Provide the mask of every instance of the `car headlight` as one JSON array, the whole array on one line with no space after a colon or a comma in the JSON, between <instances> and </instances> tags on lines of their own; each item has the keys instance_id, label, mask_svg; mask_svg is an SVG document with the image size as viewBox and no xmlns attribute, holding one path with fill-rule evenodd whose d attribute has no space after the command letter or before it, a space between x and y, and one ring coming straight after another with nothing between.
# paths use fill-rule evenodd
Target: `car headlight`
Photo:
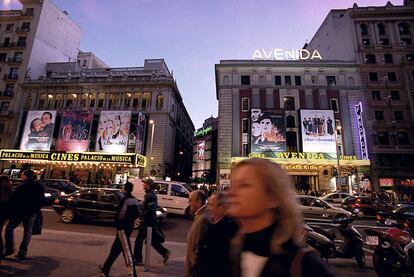
<instances>
[{"instance_id":1,"label":"car headlight","mask_svg":"<svg viewBox=\"0 0 414 277\"><path fill-rule=\"evenodd\" d=\"M165 212L166 214L167 210L166 208L162 208L163 212Z\"/></svg>"},{"instance_id":2,"label":"car headlight","mask_svg":"<svg viewBox=\"0 0 414 277\"><path fill-rule=\"evenodd\" d=\"M60 194L61 196L65 196L67 194L65 192L61 191Z\"/></svg>"},{"instance_id":3,"label":"car headlight","mask_svg":"<svg viewBox=\"0 0 414 277\"><path fill-rule=\"evenodd\" d=\"M44 193L44 197L51 197L52 196L51 193Z\"/></svg>"},{"instance_id":4,"label":"car headlight","mask_svg":"<svg viewBox=\"0 0 414 277\"><path fill-rule=\"evenodd\" d=\"M156 216L161 216L162 214L162 212L160 211L156 211Z\"/></svg>"},{"instance_id":5,"label":"car headlight","mask_svg":"<svg viewBox=\"0 0 414 277\"><path fill-rule=\"evenodd\" d=\"M358 209L354 209L353 213L354 212L356 214L360 212L360 210Z\"/></svg>"}]
</instances>

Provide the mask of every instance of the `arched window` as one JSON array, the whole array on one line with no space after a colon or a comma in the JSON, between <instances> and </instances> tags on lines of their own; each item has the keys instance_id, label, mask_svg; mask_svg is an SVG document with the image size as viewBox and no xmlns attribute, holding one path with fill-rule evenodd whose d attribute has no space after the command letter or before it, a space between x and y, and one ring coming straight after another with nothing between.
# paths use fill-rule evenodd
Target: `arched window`
<instances>
[{"instance_id":1,"label":"arched window","mask_svg":"<svg viewBox=\"0 0 414 277\"><path fill-rule=\"evenodd\" d=\"M223 78L223 84L225 85L229 85L230 83L230 79L228 75L225 75Z\"/></svg>"},{"instance_id":2,"label":"arched window","mask_svg":"<svg viewBox=\"0 0 414 277\"><path fill-rule=\"evenodd\" d=\"M386 26L382 23L380 23L377 25L378 29L379 35L386 35Z\"/></svg>"},{"instance_id":3,"label":"arched window","mask_svg":"<svg viewBox=\"0 0 414 277\"><path fill-rule=\"evenodd\" d=\"M161 110L163 106L164 102L164 96L161 94L159 94L156 99L156 110Z\"/></svg>"},{"instance_id":4,"label":"arched window","mask_svg":"<svg viewBox=\"0 0 414 277\"><path fill-rule=\"evenodd\" d=\"M410 34L410 32L409 25L406 23L399 23L398 26L400 35L401 34Z\"/></svg>"},{"instance_id":5,"label":"arched window","mask_svg":"<svg viewBox=\"0 0 414 277\"><path fill-rule=\"evenodd\" d=\"M289 128L295 128L295 120L294 116L289 115L289 116L286 117L286 127Z\"/></svg>"},{"instance_id":6,"label":"arched window","mask_svg":"<svg viewBox=\"0 0 414 277\"><path fill-rule=\"evenodd\" d=\"M366 24L361 24L360 27L361 31L361 35L368 35L368 28Z\"/></svg>"}]
</instances>

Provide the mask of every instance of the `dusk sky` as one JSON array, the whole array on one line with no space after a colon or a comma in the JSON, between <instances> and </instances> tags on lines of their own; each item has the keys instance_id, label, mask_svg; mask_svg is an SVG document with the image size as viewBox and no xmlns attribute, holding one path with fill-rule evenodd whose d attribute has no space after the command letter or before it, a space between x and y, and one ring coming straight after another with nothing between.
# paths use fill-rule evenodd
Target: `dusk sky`
<instances>
[{"instance_id":1,"label":"dusk sky","mask_svg":"<svg viewBox=\"0 0 414 277\"><path fill-rule=\"evenodd\" d=\"M80 25L83 31L80 50L93 52L111 67L143 66L144 58L165 58L169 69L173 71L185 105L197 129L201 126L204 120L211 115L217 116L218 106L216 98L214 65L222 59L250 59L256 48L301 48L307 40L310 40L326 16L330 9L349 8L356 2L360 6L384 6L387 0L314 0L310 1L300 0L116 0L53 0L61 10L66 10L74 21ZM0 9L17 9L22 8L17 0L1 0ZM391 1L394 5L402 5L403 0Z\"/></svg>"}]
</instances>

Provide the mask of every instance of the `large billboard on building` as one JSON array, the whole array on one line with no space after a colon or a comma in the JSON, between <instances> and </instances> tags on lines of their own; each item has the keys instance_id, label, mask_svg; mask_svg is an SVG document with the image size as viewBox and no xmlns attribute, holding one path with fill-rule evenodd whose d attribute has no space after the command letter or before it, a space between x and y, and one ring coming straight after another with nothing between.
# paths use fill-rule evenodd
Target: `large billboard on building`
<instances>
[{"instance_id":1,"label":"large billboard on building","mask_svg":"<svg viewBox=\"0 0 414 277\"><path fill-rule=\"evenodd\" d=\"M286 150L286 135L284 123L284 116L276 113L267 111L263 111L260 109L251 109L251 153L272 152L282 152Z\"/></svg>"},{"instance_id":2,"label":"large billboard on building","mask_svg":"<svg viewBox=\"0 0 414 277\"><path fill-rule=\"evenodd\" d=\"M29 111L27 117L21 140L20 147L21 150L50 150L50 146L53 138L53 133L55 124L56 116L56 111L46 111L43 110L39 111Z\"/></svg>"},{"instance_id":3,"label":"large billboard on building","mask_svg":"<svg viewBox=\"0 0 414 277\"><path fill-rule=\"evenodd\" d=\"M300 110L301 118L302 140L303 152L320 153L336 153L335 123L334 114L333 110Z\"/></svg>"},{"instance_id":4,"label":"large billboard on building","mask_svg":"<svg viewBox=\"0 0 414 277\"><path fill-rule=\"evenodd\" d=\"M205 141L203 140L204 141L199 141L197 145L197 162L201 162L205 160Z\"/></svg>"},{"instance_id":5,"label":"large billboard on building","mask_svg":"<svg viewBox=\"0 0 414 277\"><path fill-rule=\"evenodd\" d=\"M142 111L138 112L138 119L136 131L136 137L135 152L139 154L143 154L144 150L144 145L145 125L145 115Z\"/></svg>"},{"instance_id":6,"label":"large billboard on building","mask_svg":"<svg viewBox=\"0 0 414 277\"><path fill-rule=\"evenodd\" d=\"M127 151L129 131L131 118L131 111L102 111L100 116L96 140L96 144L95 148L97 152L118 153L124 153Z\"/></svg>"},{"instance_id":7,"label":"large billboard on building","mask_svg":"<svg viewBox=\"0 0 414 277\"><path fill-rule=\"evenodd\" d=\"M59 132L56 150L60 151L83 152L88 151L91 124L93 117L93 113L89 111L64 111L59 131Z\"/></svg>"}]
</instances>

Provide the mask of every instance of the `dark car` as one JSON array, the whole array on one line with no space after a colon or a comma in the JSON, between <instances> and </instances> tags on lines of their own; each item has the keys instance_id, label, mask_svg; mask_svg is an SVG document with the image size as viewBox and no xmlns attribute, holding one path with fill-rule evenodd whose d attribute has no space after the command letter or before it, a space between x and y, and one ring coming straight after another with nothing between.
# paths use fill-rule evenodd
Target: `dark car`
<instances>
[{"instance_id":1,"label":"dark car","mask_svg":"<svg viewBox=\"0 0 414 277\"><path fill-rule=\"evenodd\" d=\"M92 188L90 189L83 189L68 195L58 197L55 201L53 207L56 213L60 215L63 222L66 223L71 223L77 219L82 219L95 221L112 222L115 220L116 211L120 201L124 195L120 190L114 189ZM164 208L158 207L156 213L159 221L166 217L167 210ZM136 221L135 227L139 227L139 220Z\"/></svg>"},{"instance_id":2,"label":"dark car","mask_svg":"<svg viewBox=\"0 0 414 277\"><path fill-rule=\"evenodd\" d=\"M414 229L414 205L400 204L394 210L385 212L382 211L378 212L376 218L377 224L382 225L393 227L403 228L408 227Z\"/></svg>"},{"instance_id":3,"label":"dark car","mask_svg":"<svg viewBox=\"0 0 414 277\"><path fill-rule=\"evenodd\" d=\"M353 211L355 209L359 209L359 211L365 215L371 215L375 216L379 211L391 211L394 207L386 202L379 199L365 196L357 196L355 197L351 196L347 198L342 202L341 207L349 211Z\"/></svg>"},{"instance_id":4,"label":"dark car","mask_svg":"<svg viewBox=\"0 0 414 277\"><path fill-rule=\"evenodd\" d=\"M44 179L44 180L37 181L44 186L45 190L45 205L52 205L57 197L62 196L72 193L82 188L77 186L68 180L60 179Z\"/></svg>"}]
</instances>

